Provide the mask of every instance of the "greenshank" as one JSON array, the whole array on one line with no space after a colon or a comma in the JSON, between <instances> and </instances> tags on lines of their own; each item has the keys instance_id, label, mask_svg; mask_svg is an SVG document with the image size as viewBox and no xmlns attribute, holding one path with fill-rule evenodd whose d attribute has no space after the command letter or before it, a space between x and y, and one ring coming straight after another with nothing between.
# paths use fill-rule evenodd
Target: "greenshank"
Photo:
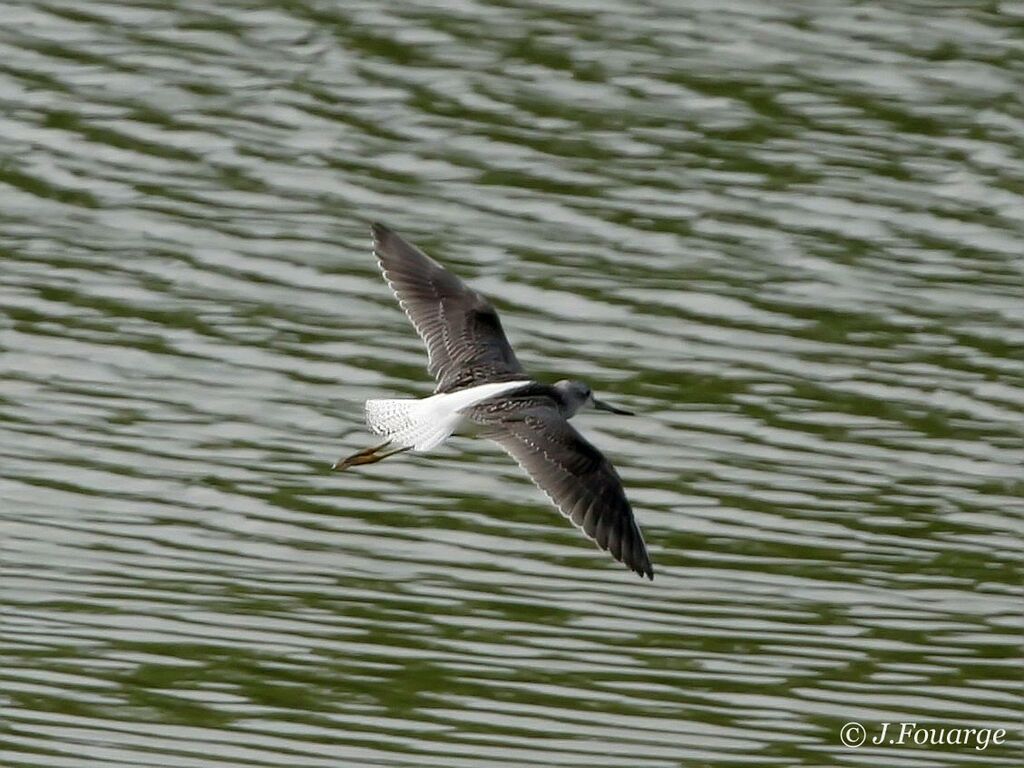
<instances>
[{"instance_id":1,"label":"greenshank","mask_svg":"<svg viewBox=\"0 0 1024 768\"><path fill-rule=\"evenodd\" d=\"M428 452L454 434L489 438L505 449L560 511L604 550L638 574L653 580L653 566L618 473L602 453L569 424L569 419L582 409L591 408L629 416L633 413L598 400L584 382L565 379L550 386L533 380L524 370L505 335L497 313L488 300L432 258L381 223L371 224L375 252L381 272L428 350L428 372L437 380L433 396L419 399L372 399L365 402L366 425L385 441L336 462L332 468L339 471L376 462L405 451Z\"/></svg>"}]
</instances>

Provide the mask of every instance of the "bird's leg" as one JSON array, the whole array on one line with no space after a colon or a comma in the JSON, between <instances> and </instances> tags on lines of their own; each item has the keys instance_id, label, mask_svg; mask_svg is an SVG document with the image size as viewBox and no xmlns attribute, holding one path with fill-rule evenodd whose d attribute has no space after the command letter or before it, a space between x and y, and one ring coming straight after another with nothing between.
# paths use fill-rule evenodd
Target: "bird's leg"
<instances>
[{"instance_id":1,"label":"bird's leg","mask_svg":"<svg viewBox=\"0 0 1024 768\"><path fill-rule=\"evenodd\" d=\"M376 463L395 454L410 450L411 447L402 447L386 452L382 452L392 441L388 441L380 445L364 449L347 458L338 461L332 466L332 470L337 471L342 471L353 466Z\"/></svg>"}]
</instances>

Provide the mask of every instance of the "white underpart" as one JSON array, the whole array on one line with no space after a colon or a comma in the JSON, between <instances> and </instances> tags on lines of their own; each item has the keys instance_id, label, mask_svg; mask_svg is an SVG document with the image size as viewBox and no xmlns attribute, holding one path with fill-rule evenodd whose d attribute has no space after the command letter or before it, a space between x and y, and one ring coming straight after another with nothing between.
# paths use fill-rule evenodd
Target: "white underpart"
<instances>
[{"instance_id":1,"label":"white underpart","mask_svg":"<svg viewBox=\"0 0 1024 768\"><path fill-rule=\"evenodd\" d=\"M523 387L529 381L515 381L485 384L449 393L440 393L423 399L372 399L365 402L365 412L367 424L371 431L389 439L393 446L410 448L415 451L427 451L439 445L456 431L463 423L462 411L492 397Z\"/></svg>"}]
</instances>

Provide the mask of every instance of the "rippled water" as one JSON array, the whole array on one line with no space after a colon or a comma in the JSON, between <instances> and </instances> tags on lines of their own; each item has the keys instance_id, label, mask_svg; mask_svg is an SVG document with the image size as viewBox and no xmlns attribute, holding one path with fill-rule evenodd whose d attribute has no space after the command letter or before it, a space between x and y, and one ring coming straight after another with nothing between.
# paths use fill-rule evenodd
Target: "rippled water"
<instances>
[{"instance_id":1,"label":"rippled water","mask_svg":"<svg viewBox=\"0 0 1024 768\"><path fill-rule=\"evenodd\" d=\"M56 3L5 5L0 44L0 516L3 525L0 762L6 766L340 766L1021 765L1022 529L1024 525L1024 133L1022 4L871 3L370 3L286 2ZM326 471L336 457L369 444L360 416L366 396L428 394L422 347L375 271L366 227L381 218L435 254L495 299L522 361L540 378L580 377L640 418L582 415L577 422L619 466L650 545L658 577L644 583L581 538L498 449L468 443L338 476ZM882 722L1008 729L1004 745L841 745L840 726L858 720L875 736Z\"/></svg>"}]
</instances>

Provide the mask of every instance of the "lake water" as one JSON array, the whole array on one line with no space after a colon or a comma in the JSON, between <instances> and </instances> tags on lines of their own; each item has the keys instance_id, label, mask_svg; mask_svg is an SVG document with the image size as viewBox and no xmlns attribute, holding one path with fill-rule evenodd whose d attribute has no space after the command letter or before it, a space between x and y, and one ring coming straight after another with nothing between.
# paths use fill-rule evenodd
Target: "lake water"
<instances>
[{"instance_id":1,"label":"lake water","mask_svg":"<svg viewBox=\"0 0 1024 768\"><path fill-rule=\"evenodd\" d=\"M1024 5L1018 3L521 2L330 3L325 0L132 3L27 0L4 5L0 41L0 659L0 764L14 768L94 768L668 766L1020 766L1022 759L1024 456ZM327 471L335 458L371 444L360 413L366 397L428 395L424 350L375 269L367 223L377 218L400 230L492 297L523 363L541 380L578 376L638 418L584 413L575 422L618 466L650 546L657 578L643 582L585 541L494 445L464 442L340 475ZM882 724L1007 730L1001 745L900 743ZM840 728L861 722L869 743L844 747Z\"/></svg>"}]
</instances>

